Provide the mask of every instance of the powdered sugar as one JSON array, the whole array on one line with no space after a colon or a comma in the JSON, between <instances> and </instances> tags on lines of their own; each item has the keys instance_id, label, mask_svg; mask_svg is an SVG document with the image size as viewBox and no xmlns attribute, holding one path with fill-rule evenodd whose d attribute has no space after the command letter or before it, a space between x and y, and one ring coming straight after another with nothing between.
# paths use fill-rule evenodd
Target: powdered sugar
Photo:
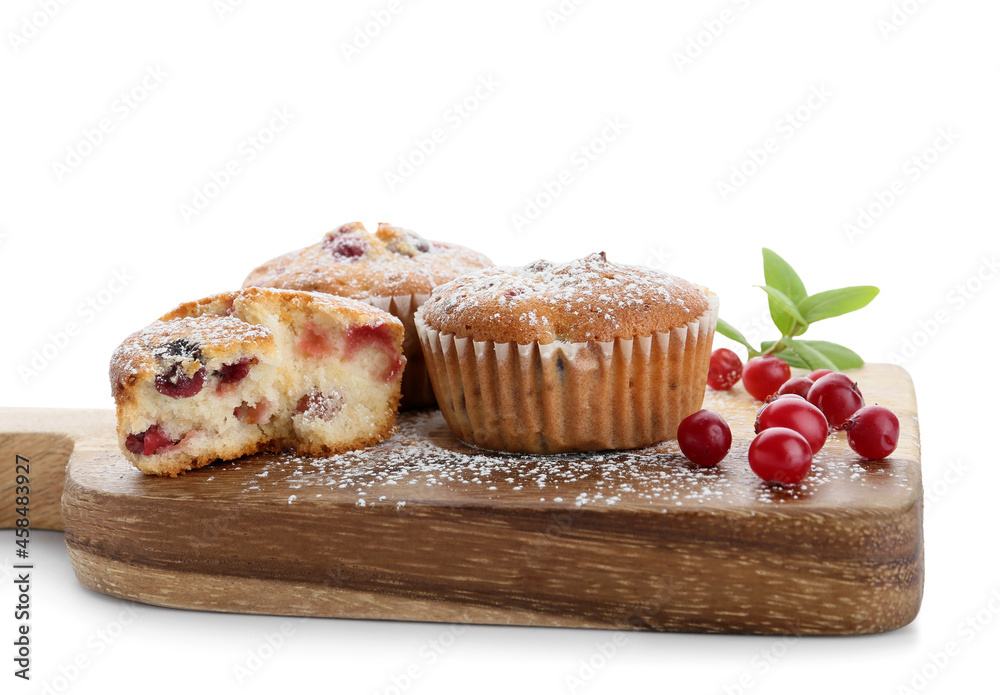
<instances>
[{"instance_id":1,"label":"powdered sugar","mask_svg":"<svg viewBox=\"0 0 1000 695\"><path fill-rule=\"evenodd\" d=\"M906 461L863 462L851 453L842 434L834 435L814 460L813 471L802 484L786 488L765 486L750 470L745 458L752 432L754 404L743 394L711 393L705 405L721 413L734 427L734 448L716 469L698 469L684 459L675 442L667 442L648 449L548 456L507 455L473 449L453 439L439 411L402 414L395 436L367 449L319 459L287 455L245 459L243 464L263 468L271 476L247 478L246 486L255 493L268 484L284 494L299 493L295 504L315 502L315 493L326 493L321 503L338 502L371 508L387 505L396 509L445 504L540 505L546 508L624 507L670 513L692 509L731 508L764 510L775 505L795 505L835 499L837 504L847 504L868 494L865 489L895 487L909 489L913 484Z\"/></svg>"},{"instance_id":2,"label":"powdered sugar","mask_svg":"<svg viewBox=\"0 0 1000 695\"><path fill-rule=\"evenodd\" d=\"M157 321L129 336L116 350L112 358L112 369L118 368L124 374L137 374L151 362L150 358L179 360L189 359L204 346L219 351L229 350L244 342L260 343L273 340L272 332L264 326L247 323L235 317L210 315L193 318L183 318L166 321Z\"/></svg>"},{"instance_id":3,"label":"powdered sugar","mask_svg":"<svg viewBox=\"0 0 1000 695\"><path fill-rule=\"evenodd\" d=\"M608 262L602 253L560 264L539 260L520 268L506 267L487 268L457 278L436 288L422 310L426 323L441 331L479 340L530 342L609 340L647 335L686 324L709 308L706 293L691 283L655 269Z\"/></svg>"},{"instance_id":4,"label":"powdered sugar","mask_svg":"<svg viewBox=\"0 0 1000 695\"><path fill-rule=\"evenodd\" d=\"M539 260L522 267L495 267L476 272L446 284L431 296L444 296L445 310L461 310L497 298L502 303L516 305L530 298L540 299L571 312L595 311L600 306L612 304L622 308L643 306L651 301L682 307L685 293L681 290L691 285L671 275L651 268L608 263L603 252L561 264ZM452 294L449 290L459 286L462 292Z\"/></svg>"},{"instance_id":5,"label":"powdered sugar","mask_svg":"<svg viewBox=\"0 0 1000 695\"><path fill-rule=\"evenodd\" d=\"M361 299L429 293L434 287L467 272L491 265L489 259L475 251L458 245L428 240L412 231L380 222L375 233L367 231L361 222L353 222L341 226L325 235L320 243L275 258L252 271L244 283L244 287L255 286L281 287L322 292Z\"/></svg>"}]
</instances>

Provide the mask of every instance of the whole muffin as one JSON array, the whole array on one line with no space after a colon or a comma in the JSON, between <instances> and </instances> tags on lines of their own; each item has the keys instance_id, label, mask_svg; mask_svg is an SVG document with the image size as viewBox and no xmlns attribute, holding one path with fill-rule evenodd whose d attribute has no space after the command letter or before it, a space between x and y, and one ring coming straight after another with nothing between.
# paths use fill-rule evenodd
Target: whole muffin
<instances>
[{"instance_id":1,"label":"whole muffin","mask_svg":"<svg viewBox=\"0 0 1000 695\"><path fill-rule=\"evenodd\" d=\"M484 255L459 245L425 239L414 232L380 222L375 233L368 232L361 222L351 222L327 233L320 243L277 257L252 271L243 284L244 288L257 286L321 292L365 301L396 316L405 324L404 352L407 362L403 376L402 408L433 407L435 399L413 322L413 315L435 287L468 272L492 266L492 262Z\"/></svg>"},{"instance_id":2,"label":"whole muffin","mask_svg":"<svg viewBox=\"0 0 1000 695\"><path fill-rule=\"evenodd\" d=\"M415 321L438 402L453 434L472 445L494 450L546 454L576 451L638 448L674 438L680 421L702 406L718 309L717 297L692 283L653 269L612 263L601 253L560 265L538 260L522 268L495 267L471 273L438 287L417 314Z\"/></svg>"}]
</instances>

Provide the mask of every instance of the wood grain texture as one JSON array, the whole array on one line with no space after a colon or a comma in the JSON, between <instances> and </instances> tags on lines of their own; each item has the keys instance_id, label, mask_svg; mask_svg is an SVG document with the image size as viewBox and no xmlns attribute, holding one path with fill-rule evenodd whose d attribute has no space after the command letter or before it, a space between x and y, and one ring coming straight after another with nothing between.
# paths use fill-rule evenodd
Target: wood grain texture
<instances>
[{"instance_id":1,"label":"wood grain texture","mask_svg":"<svg viewBox=\"0 0 1000 695\"><path fill-rule=\"evenodd\" d=\"M899 367L869 365L855 374L868 401L890 406L901 418L900 448L885 462L860 462L848 448L843 434L834 435L815 459L814 471L799 489L769 488L758 481L745 463L756 406L744 392L708 393L705 406L722 412L734 430L734 448L716 470L692 469L671 441L645 451L551 457L498 455L468 448L453 438L437 411L405 414L397 436L369 452L320 460L264 455L211 466L175 479L150 478L133 469L117 451L111 413L77 412L78 422L64 412L48 421L73 447L62 500L67 546L80 582L110 595L164 606L230 612L581 627L787 634L858 634L892 630L911 622L920 607L923 581L922 501L916 404L909 376ZM52 439L31 435L29 411L0 411L0 430L41 456Z\"/></svg>"},{"instance_id":2,"label":"wood grain texture","mask_svg":"<svg viewBox=\"0 0 1000 695\"><path fill-rule=\"evenodd\" d=\"M115 419L113 411L23 408L19 409L0 408L0 457L3 473L0 477L0 528L14 528L16 516L15 493L15 462L18 455L29 458L31 528L43 530L63 530L61 502L67 465L75 443L104 439L115 434Z\"/></svg>"}]
</instances>

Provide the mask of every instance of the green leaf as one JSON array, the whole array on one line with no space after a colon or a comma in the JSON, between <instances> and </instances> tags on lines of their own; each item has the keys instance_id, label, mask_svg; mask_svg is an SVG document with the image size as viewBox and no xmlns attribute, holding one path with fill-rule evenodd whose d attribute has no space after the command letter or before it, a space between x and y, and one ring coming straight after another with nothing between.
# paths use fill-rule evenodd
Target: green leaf
<instances>
[{"instance_id":1,"label":"green leaf","mask_svg":"<svg viewBox=\"0 0 1000 695\"><path fill-rule=\"evenodd\" d=\"M879 288L872 286L855 286L825 291L809 296L798 303L798 307L805 319L810 323L833 317L839 316L865 307L879 294Z\"/></svg>"},{"instance_id":2,"label":"green leaf","mask_svg":"<svg viewBox=\"0 0 1000 695\"><path fill-rule=\"evenodd\" d=\"M772 306L777 305L786 317L790 319L787 329L781 326L774 314L774 310L772 307L772 318L781 330L783 335L789 335L794 324L798 323L805 329L809 324L799 311L794 302L785 294L780 290L772 286L766 285L757 285L769 295L769 301Z\"/></svg>"},{"instance_id":3,"label":"green leaf","mask_svg":"<svg viewBox=\"0 0 1000 695\"><path fill-rule=\"evenodd\" d=\"M841 345L827 341L815 340L791 340L787 337L782 340L785 345L791 344L802 352L817 352L833 363L834 367L826 366L814 367L807 363L799 353L791 349L783 349L772 354L784 360L792 366L807 369L823 368L841 370L851 369L863 366L864 362L858 354ZM762 351L768 351L778 341L764 341L761 347Z\"/></svg>"},{"instance_id":4,"label":"green leaf","mask_svg":"<svg viewBox=\"0 0 1000 695\"><path fill-rule=\"evenodd\" d=\"M858 354L844 346L829 341L813 340L806 341L798 340L796 344L805 344L814 350L822 354L834 364L837 370L842 370L855 368L863 366L864 361Z\"/></svg>"},{"instance_id":5,"label":"green leaf","mask_svg":"<svg viewBox=\"0 0 1000 695\"><path fill-rule=\"evenodd\" d=\"M762 248L765 284L774 288L791 300L792 305L796 305L807 297L806 289L801 279L792 267L775 252L767 248ZM783 335L789 335L796 319L775 298L769 298L769 307L772 319Z\"/></svg>"},{"instance_id":6,"label":"green leaf","mask_svg":"<svg viewBox=\"0 0 1000 695\"><path fill-rule=\"evenodd\" d=\"M777 353L773 353L775 356L784 361L794 368L809 369L808 365L795 353L790 350L784 350Z\"/></svg>"},{"instance_id":7,"label":"green leaf","mask_svg":"<svg viewBox=\"0 0 1000 695\"><path fill-rule=\"evenodd\" d=\"M717 321L716 331L722 335L741 344L747 348L752 356L758 352L739 331L720 317Z\"/></svg>"},{"instance_id":8,"label":"green leaf","mask_svg":"<svg viewBox=\"0 0 1000 695\"><path fill-rule=\"evenodd\" d=\"M810 341L796 341L786 337L785 342L789 349L802 359L810 370L824 369L837 370L836 364L825 355L810 344Z\"/></svg>"},{"instance_id":9,"label":"green leaf","mask_svg":"<svg viewBox=\"0 0 1000 695\"><path fill-rule=\"evenodd\" d=\"M808 365L795 353L787 349L781 350L770 354L788 363L791 367L807 369ZM762 343L762 350L766 352L769 349L774 345L776 341L766 341Z\"/></svg>"}]
</instances>

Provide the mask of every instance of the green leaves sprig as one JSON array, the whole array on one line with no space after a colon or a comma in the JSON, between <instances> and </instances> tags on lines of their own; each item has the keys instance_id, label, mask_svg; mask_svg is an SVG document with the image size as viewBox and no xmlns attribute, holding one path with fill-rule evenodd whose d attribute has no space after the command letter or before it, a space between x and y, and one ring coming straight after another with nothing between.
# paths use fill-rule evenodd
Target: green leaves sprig
<instances>
[{"instance_id":1,"label":"green leaves sprig","mask_svg":"<svg viewBox=\"0 0 1000 695\"><path fill-rule=\"evenodd\" d=\"M758 349L752 346L742 334L727 322L719 318L717 329L719 333L745 346L751 358L763 354L772 354L788 363L792 367L841 370L862 366L864 362L858 354L839 344L818 340L803 340L799 338L814 323L864 308L879 294L879 288L872 286L855 286L825 291L810 295L796 271L775 252L764 247L763 258L765 285L758 286L767 294L771 319L782 335L777 341L764 341Z\"/></svg>"}]
</instances>

